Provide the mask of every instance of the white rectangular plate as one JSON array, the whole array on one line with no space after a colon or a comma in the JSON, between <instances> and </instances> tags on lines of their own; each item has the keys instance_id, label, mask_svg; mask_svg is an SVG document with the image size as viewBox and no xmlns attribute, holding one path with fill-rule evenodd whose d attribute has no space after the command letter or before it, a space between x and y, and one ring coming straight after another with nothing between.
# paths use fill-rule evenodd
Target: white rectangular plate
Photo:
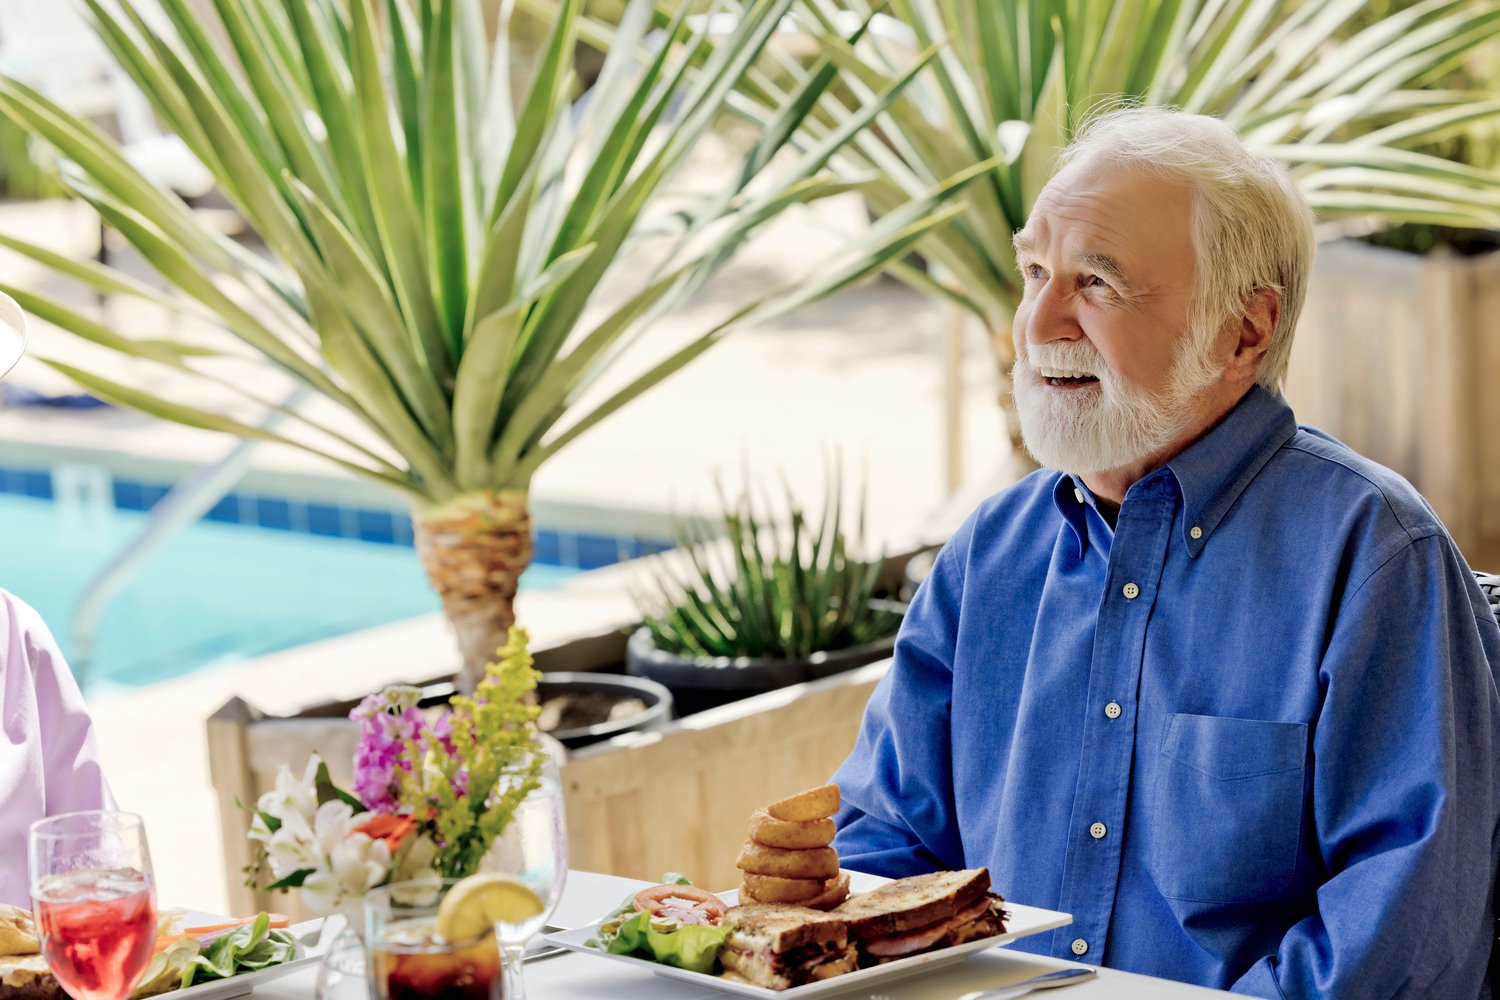
<instances>
[{"instance_id":1,"label":"white rectangular plate","mask_svg":"<svg viewBox=\"0 0 1500 1000\"><path fill-rule=\"evenodd\" d=\"M183 990L174 990L160 996L174 1000L222 1000L249 994L259 986L304 968L321 960L321 955L313 952L313 947L318 941L320 923L294 924L289 930L298 938L298 957L288 962L253 972L242 973L226 979L203 983ZM204 925L226 921L224 917L192 910L185 917L185 926Z\"/></svg>"},{"instance_id":2,"label":"white rectangular plate","mask_svg":"<svg viewBox=\"0 0 1500 1000\"><path fill-rule=\"evenodd\" d=\"M810 998L870 987L916 973L959 962L971 954L1007 943L1014 940L1070 924L1073 918L1069 914L1011 903L1007 900L1004 907L1008 914L1005 933L838 976L824 981L779 991L723 979L717 976L687 971L633 956L613 955L586 946L585 942L596 936L597 923L566 932L546 935L546 942L584 955L629 964L639 969L697 986L753 998ZM865 891L889 880L852 872L855 891ZM737 901L737 891L717 893L729 906Z\"/></svg>"}]
</instances>

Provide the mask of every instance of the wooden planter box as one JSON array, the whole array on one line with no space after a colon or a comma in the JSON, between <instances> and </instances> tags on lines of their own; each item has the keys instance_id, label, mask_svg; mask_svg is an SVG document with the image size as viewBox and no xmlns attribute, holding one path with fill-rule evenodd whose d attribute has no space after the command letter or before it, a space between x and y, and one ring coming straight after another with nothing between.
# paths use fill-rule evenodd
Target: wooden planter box
<instances>
[{"instance_id":1,"label":"wooden planter box","mask_svg":"<svg viewBox=\"0 0 1500 1000\"><path fill-rule=\"evenodd\" d=\"M1425 496L1476 569L1500 567L1500 438L1486 426L1488 382L1500 373L1500 253L1465 258L1447 252L1416 256L1350 240L1321 245L1295 343L1285 392L1300 421L1325 430L1359 452L1401 473Z\"/></svg>"},{"instance_id":2,"label":"wooden planter box","mask_svg":"<svg viewBox=\"0 0 1500 1000\"><path fill-rule=\"evenodd\" d=\"M866 702L889 666L888 659L813 682L777 690L677 720L659 731L627 734L571 752L562 767L571 867L652 880L671 870L684 872L697 884L723 889L737 885L741 874L732 866L753 810L777 798L824 782L853 748ZM358 701L326 702L285 717L265 715L237 696L207 720L210 773L218 797L231 913L268 909L301 915L299 896L256 892L242 884L241 870L253 860L246 808L273 786L278 768L287 763L298 775L313 751L323 756L336 783L349 787L358 731L346 716ZM533 652L538 670L623 672L626 632L623 627ZM887 580L898 581L910 553L886 562ZM430 680L422 686L447 683L447 676Z\"/></svg>"}]
</instances>

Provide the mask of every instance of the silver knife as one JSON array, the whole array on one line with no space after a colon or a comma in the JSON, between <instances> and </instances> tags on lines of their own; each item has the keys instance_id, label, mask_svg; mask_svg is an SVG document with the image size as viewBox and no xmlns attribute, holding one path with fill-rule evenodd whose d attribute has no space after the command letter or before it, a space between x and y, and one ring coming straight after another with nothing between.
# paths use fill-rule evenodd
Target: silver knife
<instances>
[{"instance_id":1,"label":"silver knife","mask_svg":"<svg viewBox=\"0 0 1500 1000\"><path fill-rule=\"evenodd\" d=\"M1083 967L1072 967L1036 976L1005 986L971 992L963 995L957 1000L1010 1000L1035 990L1065 986L1085 981L1096 975L1096 969Z\"/></svg>"},{"instance_id":2,"label":"silver knife","mask_svg":"<svg viewBox=\"0 0 1500 1000\"><path fill-rule=\"evenodd\" d=\"M564 953L567 949L552 945L545 941L542 937L538 936L528 943L522 955L522 962L528 962L543 959ZM541 929L543 933L558 933L567 931L572 928L548 924Z\"/></svg>"}]
</instances>

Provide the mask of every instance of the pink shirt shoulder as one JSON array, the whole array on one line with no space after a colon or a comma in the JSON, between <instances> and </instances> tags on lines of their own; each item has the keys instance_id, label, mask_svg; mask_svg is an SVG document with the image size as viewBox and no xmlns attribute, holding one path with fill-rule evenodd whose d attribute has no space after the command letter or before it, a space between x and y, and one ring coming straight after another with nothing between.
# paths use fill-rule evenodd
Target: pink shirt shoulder
<instances>
[{"instance_id":1,"label":"pink shirt shoulder","mask_svg":"<svg viewBox=\"0 0 1500 1000\"><path fill-rule=\"evenodd\" d=\"M114 807L103 776L97 744L83 697L49 629L35 610L11 594L0 589L0 902L30 907L27 871L27 829L36 819L73 811Z\"/></svg>"}]
</instances>

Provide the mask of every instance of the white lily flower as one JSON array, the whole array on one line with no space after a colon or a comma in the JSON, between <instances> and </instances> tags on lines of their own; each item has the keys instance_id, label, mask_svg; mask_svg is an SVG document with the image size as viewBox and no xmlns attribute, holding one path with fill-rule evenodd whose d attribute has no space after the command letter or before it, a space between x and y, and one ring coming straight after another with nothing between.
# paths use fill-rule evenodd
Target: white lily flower
<instances>
[{"instance_id":1,"label":"white lily flower","mask_svg":"<svg viewBox=\"0 0 1500 1000\"><path fill-rule=\"evenodd\" d=\"M341 800L333 799L317 808L313 829L318 851L325 857L332 856L338 845L350 837L355 825L353 808Z\"/></svg>"},{"instance_id":2,"label":"white lily flower","mask_svg":"<svg viewBox=\"0 0 1500 1000\"><path fill-rule=\"evenodd\" d=\"M384 882L388 874L391 861L390 851L383 841L374 840L363 834L354 833L337 842L328 858L328 866L320 868L307 878L302 887L304 901L314 911L323 914L332 913L359 899L370 889Z\"/></svg>"},{"instance_id":3,"label":"white lily flower","mask_svg":"<svg viewBox=\"0 0 1500 1000\"><path fill-rule=\"evenodd\" d=\"M313 755L302 778L295 777L288 766L284 764L279 768L275 788L262 795L257 802L257 811L278 820L284 825L292 816L302 819L305 825L310 825L317 809L316 774L321 759ZM250 835L252 839L268 842L272 833L258 814L252 822Z\"/></svg>"},{"instance_id":4,"label":"white lily flower","mask_svg":"<svg viewBox=\"0 0 1500 1000\"><path fill-rule=\"evenodd\" d=\"M284 819L280 828L272 834L266 843L268 859L273 873L278 880L297 871L319 868L325 864L325 854L319 848L319 844L312 828L303 816L293 813Z\"/></svg>"},{"instance_id":5,"label":"white lily flower","mask_svg":"<svg viewBox=\"0 0 1500 1000\"><path fill-rule=\"evenodd\" d=\"M437 876L434 866L438 851L431 837L425 834L418 834L413 837L397 870L392 877L392 881L404 881Z\"/></svg>"}]
</instances>

